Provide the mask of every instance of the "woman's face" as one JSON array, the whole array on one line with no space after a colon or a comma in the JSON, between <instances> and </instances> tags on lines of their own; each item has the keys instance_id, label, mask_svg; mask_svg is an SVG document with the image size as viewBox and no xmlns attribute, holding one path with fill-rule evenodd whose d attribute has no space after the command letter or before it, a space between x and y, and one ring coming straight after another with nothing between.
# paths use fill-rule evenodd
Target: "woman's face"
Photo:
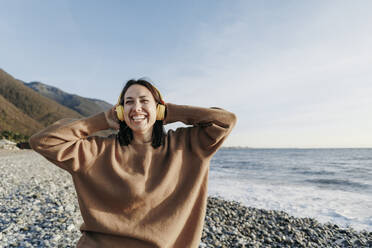
<instances>
[{"instance_id":1,"label":"woman's face","mask_svg":"<svg viewBox=\"0 0 372 248\"><path fill-rule=\"evenodd\" d=\"M156 107L157 105L153 96L151 92L144 86L135 84L129 87L124 96L124 118L125 122L133 132L146 135L151 135L152 133L153 126L156 120Z\"/></svg>"}]
</instances>

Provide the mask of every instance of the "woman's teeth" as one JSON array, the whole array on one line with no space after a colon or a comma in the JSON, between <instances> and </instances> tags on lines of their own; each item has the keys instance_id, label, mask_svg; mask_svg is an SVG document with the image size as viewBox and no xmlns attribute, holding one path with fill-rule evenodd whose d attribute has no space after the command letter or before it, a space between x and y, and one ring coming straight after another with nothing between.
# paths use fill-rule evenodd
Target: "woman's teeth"
<instances>
[{"instance_id":1,"label":"woman's teeth","mask_svg":"<svg viewBox=\"0 0 372 248\"><path fill-rule=\"evenodd\" d=\"M139 115L141 116L134 116L131 118L135 121L140 121L145 119L145 116L143 115Z\"/></svg>"}]
</instances>

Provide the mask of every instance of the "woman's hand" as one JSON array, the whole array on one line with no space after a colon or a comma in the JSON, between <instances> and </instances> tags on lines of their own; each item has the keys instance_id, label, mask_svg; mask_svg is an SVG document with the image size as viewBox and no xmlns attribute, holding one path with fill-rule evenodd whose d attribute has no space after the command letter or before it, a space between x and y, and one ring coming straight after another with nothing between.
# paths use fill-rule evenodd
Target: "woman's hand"
<instances>
[{"instance_id":1,"label":"woman's hand","mask_svg":"<svg viewBox=\"0 0 372 248\"><path fill-rule=\"evenodd\" d=\"M120 128L119 120L118 120L116 112L116 107L117 105L114 106L114 107L110 109L105 112L104 112L107 122L108 123L110 128L117 130Z\"/></svg>"}]
</instances>

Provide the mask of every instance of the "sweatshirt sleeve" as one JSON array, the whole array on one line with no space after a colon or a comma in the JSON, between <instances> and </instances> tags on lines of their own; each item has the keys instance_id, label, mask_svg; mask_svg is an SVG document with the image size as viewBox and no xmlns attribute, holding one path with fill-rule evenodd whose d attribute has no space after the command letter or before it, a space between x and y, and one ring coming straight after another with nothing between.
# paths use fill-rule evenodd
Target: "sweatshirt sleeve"
<instances>
[{"instance_id":1,"label":"sweatshirt sleeve","mask_svg":"<svg viewBox=\"0 0 372 248\"><path fill-rule=\"evenodd\" d=\"M219 108L206 108L183 105L179 105L168 103L166 104L167 114L163 124L167 124L180 121L187 125L192 125L189 131L189 140L193 150L198 149L202 150L208 154L212 153L218 149L236 124L237 118L235 114Z\"/></svg>"},{"instance_id":2,"label":"sweatshirt sleeve","mask_svg":"<svg viewBox=\"0 0 372 248\"><path fill-rule=\"evenodd\" d=\"M71 173L77 171L88 164L95 159L97 155L102 149L102 138L98 137L87 137L97 131L108 129L109 127L103 112L93 116L81 119L63 119L58 121L30 137L29 143L33 150L39 153L53 163Z\"/></svg>"}]
</instances>

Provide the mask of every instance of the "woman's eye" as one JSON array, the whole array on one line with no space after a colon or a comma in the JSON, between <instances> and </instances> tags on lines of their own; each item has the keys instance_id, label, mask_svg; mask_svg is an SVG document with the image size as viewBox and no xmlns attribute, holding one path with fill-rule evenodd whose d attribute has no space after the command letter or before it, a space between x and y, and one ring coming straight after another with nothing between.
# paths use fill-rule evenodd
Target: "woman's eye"
<instances>
[{"instance_id":1,"label":"woman's eye","mask_svg":"<svg viewBox=\"0 0 372 248\"><path fill-rule=\"evenodd\" d=\"M124 103L129 104L133 102L134 101L127 101Z\"/></svg>"},{"instance_id":2,"label":"woman's eye","mask_svg":"<svg viewBox=\"0 0 372 248\"><path fill-rule=\"evenodd\" d=\"M145 99L141 101L144 103L148 103L150 101Z\"/></svg>"}]
</instances>

